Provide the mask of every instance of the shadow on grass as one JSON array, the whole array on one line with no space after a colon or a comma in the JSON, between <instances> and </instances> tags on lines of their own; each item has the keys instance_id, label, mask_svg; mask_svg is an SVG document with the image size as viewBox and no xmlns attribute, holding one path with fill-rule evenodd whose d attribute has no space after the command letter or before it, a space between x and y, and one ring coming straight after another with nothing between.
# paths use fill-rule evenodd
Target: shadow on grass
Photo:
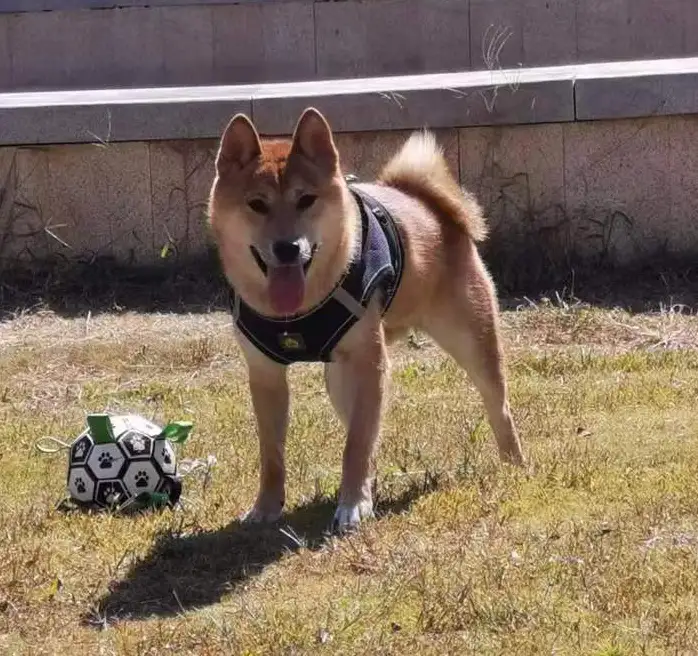
<instances>
[{"instance_id":1,"label":"shadow on grass","mask_svg":"<svg viewBox=\"0 0 698 656\"><path fill-rule=\"evenodd\" d=\"M331 535L329 531L335 508L335 501L323 496L298 506L286 513L277 525L244 525L237 520L220 529L179 535L170 533L160 535L147 556L133 565L124 578L111 586L111 591L98 602L99 610L83 616L84 624L100 628L115 620L134 620L168 616L217 603L226 594L232 592L286 554L303 549L318 550L328 543ZM378 518L407 511L418 498L436 489L439 483L436 478L426 476L423 482L414 482L397 495L377 501L376 512Z\"/></svg>"},{"instance_id":2,"label":"shadow on grass","mask_svg":"<svg viewBox=\"0 0 698 656\"><path fill-rule=\"evenodd\" d=\"M149 266L121 264L111 258L103 257L89 261L73 261L57 259L32 265L22 264L1 268L0 293L0 320L11 319L18 311L31 312L40 309L48 309L64 317L72 317L121 311L185 313L227 309L228 297L227 286L215 253L210 251L198 256L171 262L165 261Z\"/></svg>"},{"instance_id":3,"label":"shadow on grass","mask_svg":"<svg viewBox=\"0 0 698 656\"><path fill-rule=\"evenodd\" d=\"M227 286L215 252L210 250L195 257L169 260L150 266L121 264L107 257L86 261L55 260L26 265L0 266L0 320L12 319L18 311L27 312L48 309L66 318L115 311L195 313L228 309ZM544 295L554 298L556 292L599 307L622 307L635 313L656 309L660 303L674 303L698 308L698 267L692 258L655 257L632 267L595 266L589 262L573 267L510 251L491 249L484 256L496 281L504 307L516 307L525 295L534 298ZM535 268L528 260L540 260Z\"/></svg>"}]
</instances>

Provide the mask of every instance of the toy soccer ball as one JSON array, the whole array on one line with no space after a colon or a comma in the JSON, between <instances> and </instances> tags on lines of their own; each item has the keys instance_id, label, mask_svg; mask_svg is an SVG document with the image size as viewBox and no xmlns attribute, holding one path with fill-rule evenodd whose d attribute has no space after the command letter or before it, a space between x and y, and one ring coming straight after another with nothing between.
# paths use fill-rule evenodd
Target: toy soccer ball
<instances>
[{"instance_id":1,"label":"toy soccer ball","mask_svg":"<svg viewBox=\"0 0 698 656\"><path fill-rule=\"evenodd\" d=\"M93 414L88 416L88 428L73 441L69 453L68 488L71 498L82 505L106 508L120 507L138 501L152 502L156 500L172 505L177 502L181 493L181 481L178 475L176 457L172 442L183 442L191 429L191 424L187 422L170 423L164 429L139 415L112 416L104 414Z\"/></svg>"}]
</instances>

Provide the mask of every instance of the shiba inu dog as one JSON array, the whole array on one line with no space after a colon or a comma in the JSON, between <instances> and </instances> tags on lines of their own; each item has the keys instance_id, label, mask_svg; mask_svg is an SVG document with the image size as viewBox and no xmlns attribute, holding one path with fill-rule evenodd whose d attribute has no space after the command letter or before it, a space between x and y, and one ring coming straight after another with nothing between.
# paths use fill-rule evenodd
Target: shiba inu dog
<instances>
[{"instance_id":1,"label":"shiba inu dog","mask_svg":"<svg viewBox=\"0 0 698 656\"><path fill-rule=\"evenodd\" d=\"M244 517L249 521L278 520L285 502L284 447L289 408L287 365L298 360L324 361L327 392L347 432L341 484L334 525L339 532L352 528L373 514L372 488L373 464L389 377L388 344L412 328L424 331L465 369L482 396L502 460L519 466L525 461L510 410L498 329L498 309L494 286L475 245L487 235L480 205L455 181L433 136L427 132L414 133L385 167L375 183L349 185L344 177L330 126L318 111L309 107L300 117L291 140L261 140L251 121L243 115L234 116L222 135L216 160L216 173L209 199L209 218L224 272L232 290L231 301L238 339L248 365L249 383L257 424L261 458L260 488L255 504Z\"/></svg>"}]
</instances>

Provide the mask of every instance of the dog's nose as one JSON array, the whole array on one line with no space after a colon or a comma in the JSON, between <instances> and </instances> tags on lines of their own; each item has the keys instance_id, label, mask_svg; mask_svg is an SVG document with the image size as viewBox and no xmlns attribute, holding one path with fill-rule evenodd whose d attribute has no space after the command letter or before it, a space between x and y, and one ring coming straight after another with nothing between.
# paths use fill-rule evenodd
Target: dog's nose
<instances>
[{"instance_id":1,"label":"dog's nose","mask_svg":"<svg viewBox=\"0 0 698 656\"><path fill-rule=\"evenodd\" d=\"M273 253L277 259L281 264L291 264L297 261L299 257L301 249L298 242L285 241L281 240L273 243L272 248Z\"/></svg>"}]
</instances>

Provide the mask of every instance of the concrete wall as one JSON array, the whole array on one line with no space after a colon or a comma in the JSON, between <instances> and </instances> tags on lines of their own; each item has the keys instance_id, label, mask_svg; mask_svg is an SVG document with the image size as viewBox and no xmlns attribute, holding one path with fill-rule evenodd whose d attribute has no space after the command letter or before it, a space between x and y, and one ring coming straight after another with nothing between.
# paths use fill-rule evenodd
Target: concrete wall
<instances>
[{"instance_id":1,"label":"concrete wall","mask_svg":"<svg viewBox=\"0 0 698 656\"><path fill-rule=\"evenodd\" d=\"M208 243L202 215L211 182L215 139L233 111L247 111L264 134L281 134L291 129L300 111L311 102L326 114L335 128L346 171L370 178L413 128L436 127L454 171L477 194L491 218L492 236L485 249L513 279L524 267L545 270L560 264L636 263L658 253L678 256L698 253L698 152L694 146L698 132L698 59L644 64L633 72L614 65L575 67L578 62L698 55L698 0L306 0L210 0L135 0L116 0L122 9L105 0L3 0L0 4L0 89L57 88L251 83L198 98L191 88L171 98L156 88L155 97L123 91L68 98L65 93L0 96L0 268L53 257L87 260L106 256L131 264L154 264L167 244L168 257L200 254ZM371 85L329 81L263 87L262 82L478 70L490 68L496 72L451 75L447 85L427 74L398 88ZM525 68L547 64L571 64L565 72ZM520 68L513 77L501 67Z\"/></svg>"},{"instance_id":2,"label":"concrete wall","mask_svg":"<svg viewBox=\"0 0 698 656\"><path fill-rule=\"evenodd\" d=\"M698 252L698 173L698 116L670 116L640 119L438 130L452 169L485 205L493 227L488 252L502 255L501 267L548 267L556 262L575 261L592 264L604 261L631 265L657 253L678 255ZM70 259L112 256L125 263L153 264L166 243L183 255L203 252L207 238L203 211L212 178L215 140L188 140L0 149L0 174L4 189L0 202L0 256L5 264L59 254ZM406 131L350 133L336 136L346 170L370 179L407 135Z\"/></svg>"},{"instance_id":3,"label":"concrete wall","mask_svg":"<svg viewBox=\"0 0 698 656\"><path fill-rule=\"evenodd\" d=\"M348 0L341 2L302 0L250 0L246 2L175 0L3 0L0 15L0 89L98 88L128 86L247 83L433 72L518 66L534 66L619 59L675 57L698 54L698 1L689 0Z\"/></svg>"}]
</instances>

